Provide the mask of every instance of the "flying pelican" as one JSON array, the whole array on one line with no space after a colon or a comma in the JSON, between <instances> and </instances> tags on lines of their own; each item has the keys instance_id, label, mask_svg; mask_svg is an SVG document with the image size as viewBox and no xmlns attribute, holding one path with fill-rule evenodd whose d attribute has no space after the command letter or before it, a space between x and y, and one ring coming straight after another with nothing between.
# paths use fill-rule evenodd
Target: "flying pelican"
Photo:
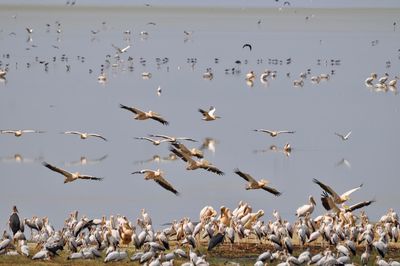
<instances>
[{"instance_id":1,"label":"flying pelican","mask_svg":"<svg viewBox=\"0 0 400 266\"><path fill-rule=\"evenodd\" d=\"M186 170L193 170L201 168L219 175L224 175L224 172L223 172L213 165L206 160L201 159L200 161L196 161L192 159L189 155L181 151L174 148L175 147L170 147L170 151L177 155L179 157L184 161L187 162Z\"/></svg>"},{"instance_id":2,"label":"flying pelican","mask_svg":"<svg viewBox=\"0 0 400 266\"><path fill-rule=\"evenodd\" d=\"M191 138L185 137L176 137L164 135L158 134L151 134L148 136L153 137L157 137L165 139L170 142L175 142L179 140L185 140L193 142L197 142L197 141Z\"/></svg>"},{"instance_id":3,"label":"flying pelican","mask_svg":"<svg viewBox=\"0 0 400 266\"><path fill-rule=\"evenodd\" d=\"M282 194L274 188L273 188L266 185L270 182L269 181L262 179L260 181L256 181L252 176L246 173L242 172L238 169L235 169L234 172L235 173L247 181L248 181L248 183L246 187L246 190L255 189L262 189L267 191L275 195L275 196L279 196Z\"/></svg>"},{"instance_id":4,"label":"flying pelican","mask_svg":"<svg viewBox=\"0 0 400 266\"><path fill-rule=\"evenodd\" d=\"M66 171L60 168L54 166L46 162L42 162L43 165L51 170L61 174L65 176L64 183L67 183L72 182L78 179L82 179L97 180L99 181L103 179L98 177L87 175L83 175L78 172L73 173L69 172Z\"/></svg>"},{"instance_id":5,"label":"flying pelican","mask_svg":"<svg viewBox=\"0 0 400 266\"><path fill-rule=\"evenodd\" d=\"M23 135L25 133L45 133L45 131L40 131L28 129L24 129L26 130L0 130L0 133L3 134L7 133L12 134L14 134L14 136L19 137Z\"/></svg>"},{"instance_id":6,"label":"flying pelican","mask_svg":"<svg viewBox=\"0 0 400 266\"><path fill-rule=\"evenodd\" d=\"M343 141L344 141L348 140L352 132L353 131L349 131L346 135L343 135L335 132L335 135L339 136Z\"/></svg>"},{"instance_id":7,"label":"flying pelican","mask_svg":"<svg viewBox=\"0 0 400 266\"><path fill-rule=\"evenodd\" d=\"M150 142L154 145L157 146L164 142L169 142L169 140L167 139L158 140L149 138L147 137L135 137L135 139L146 140Z\"/></svg>"},{"instance_id":8,"label":"flying pelican","mask_svg":"<svg viewBox=\"0 0 400 266\"><path fill-rule=\"evenodd\" d=\"M185 146L184 144L176 142L174 142L171 144L181 152L187 154L189 156L194 156L201 159L201 158L205 157L204 156L202 151L195 148L190 149Z\"/></svg>"},{"instance_id":9,"label":"flying pelican","mask_svg":"<svg viewBox=\"0 0 400 266\"><path fill-rule=\"evenodd\" d=\"M117 52L121 54L127 51L130 47L130 45L127 46L123 48L120 48L116 46L113 44L112 45L116 50Z\"/></svg>"},{"instance_id":10,"label":"flying pelican","mask_svg":"<svg viewBox=\"0 0 400 266\"><path fill-rule=\"evenodd\" d=\"M214 139L209 137L206 137L203 141L203 142L200 148L198 149L202 150L207 149L214 153L215 153L215 147L218 142Z\"/></svg>"},{"instance_id":11,"label":"flying pelican","mask_svg":"<svg viewBox=\"0 0 400 266\"><path fill-rule=\"evenodd\" d=\"M214 114L216 110L216 108L212 106L209 109L209 111L205 111L205 110L199 108L198 110L203 116L203 118L202 119L206 121L210 121L215 120L222 117L217 116Z\"/></svg>"},{"instance_id":12,"label":"flying pelican","mask_svg":"<svg viewBox=\"0 0 400 266\"><path fill-rule=\"evenodd\" d=\"M271 137L275 137L279 135L279 134L286 133L293 134L296 132L294 131L290 131L286 130L278 131L263 129L255 129L253 130L257 132L261 132L268 133Z\"/></svg>"},{"instance_id":13,"label":"flying pelican","mask_svg":"<svg viewBox=\"0 0 400 266\"><path fill-rule=\"evenodd\" d=\"M296 216L298 217L302 217L306 215L308 212L311 215L314 210L314 208L316 205L316 203L313 197L311 196L309 196L309 204L306 204L300 207L296 210Z\"/></svg>"},{"instance_id":14,"label":"flying pelican","mask_svg":"<svg viewBox=\"0 0 400 266\"><path fill-rule=\"evenodd\" d=\"M350 194L360 189L363 185L363 184L346 192L345 192L339 196L332 188L324 184L318 180L314 178L313 181L315 183L319 185L322 189L328 193L333 197L334 203L339 204L341 204L349 200L350 198Z\"/></svg>"},{"instance_id":15,"label":"flying pelican","mask_svg":"<svg viewBox=\"0 0 400 266\"><path fill-rule=\"evenodd\" d=\"M329 196L327 192L323 191L321 195L321 201L324 208L329 211L330 210L332 210L337 213L342 212L351 212L357 209L359 209L363 207L368 206L372 203L376 201L375 200L365 201L360 202L356 204L349 206L343 205L342 207L344 208L339 208L335 203L333 198L330 196Z\"/></svg>"},{"instance_id":16,"label":"flying pelican","mask_svg":"<svg viewBox=\"0 0 400 266\"><path fill-rule=\"evenodd\" d=\"M167 125L170 123L163 119L159 114L152 111L144 112L136 108L130 107L120 104L120 108L128 110L132 112L137 115L133 118L137 120L142 120L151 119L155 120L163 124L163 125Z\"/></svg>"},{"instance_id":17,"label":"flying pelican","mask_svg":"<svg viewBox=\"0 0 400 266\"><path fill-rule=\"evenodd\" d=\"M152 179L165 189L172 192L176 195L179 195L179 192L175 189L173 187L163 176L163 172L159 169L156 170L144 169L143 170L132 172L132 174L144 174L144 178L145 180L149 180Z\"/></svg>"},{"instance_id":18,"label":"flying pelican","mask_svg":"<svg viewBox=\"0 0 400 266\"><path fill-rule=\"evenodd\" d=\"M107 141L107 139L100 135L95 133L90 133L75 131L64 131L66 132L62 132L62 134L72 134L79 135L81 139L87 139L89 137L96 137L101 139L105 141Z\"/></svg>"}]
</instances>

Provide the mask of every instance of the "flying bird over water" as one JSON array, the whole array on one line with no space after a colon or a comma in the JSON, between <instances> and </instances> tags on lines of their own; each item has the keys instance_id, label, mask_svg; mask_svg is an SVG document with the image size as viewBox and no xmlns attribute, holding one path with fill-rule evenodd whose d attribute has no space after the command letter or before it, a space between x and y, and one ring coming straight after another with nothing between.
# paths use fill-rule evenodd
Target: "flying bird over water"
<instances>
[{"instance_id":1,"label":"flying bird over water","mask_svg":"<svg viewBox=\"0 0 400 266\"><path fill-rule=\"evenodd\" d=\"M120 104L120 108L128 110L132 112L137 115L134 118L134 119L139 120L143 120L152 119L157 121L163 124L163 125L167 125L170 123L165 120L165 119L161 117L161 115L155 112L151 111L145 112L133 107L130 107Z\"/></svg>"},{"instance_id":2,"label":"flying bird over water","mask_svg":"<svg viewBox=\"0 0 400 266\"><path fill-rule=\"evenodd\" d=\"M171 146L169 150L179 157L184 161L187 162L186 170L193 170L201 168L219 175L224 175L224 172L223 172L206 160L201 159L200 161L196 161L192 159L189 155Z\"/></svg>"},{"instance_id":3,"label":"flying bird over water","mask_svg":"<svg viewBox=\"0 0 400 266\"><path fill-rule=\"evenodd\" d=\"M293 134L296 132L294 131L290 131L286 130L278 131L263 129L255 129L253 130L257 132L261 132L268 133L271 137L275 137L279 135L279 134L286 133Z\"/></svg>"},{"instance_id":4,"label":"flying bird over water","mask_svg":"<svg viewBox=\"0 0 400 266\"><path fill-rule=\"evenodd\" d=\"M23 135L25 133L45 133L45 131L42 131L27 129L23 130L0 130L1 135L2 134L6 134L6 133L10 134L14 134L14 136L19 137Z\"/></svg>"},{"instance_id":5,"label":"flying bird over water","mask_svg":"<svg viewBox=\"0 0 400 266\"><path fill-rule=\"evenodd\" d=\"M143 170L133 172L132 174L144 174L145 181L146 180L153 180L156 182L165 189L169 191L170 191L176 195L179 195L179 192L163 177L163 173L160 169L154 170L147 169L143 169Z\"/></svg>"},{"instance_id":6,"label":"flying bird over water","mask_svg":"<svg viewBox=\"0 0 400 266\"><path fill-rule=\"evenodd\" d=\"M162 138L170 142L175 142L179 140L185 140L193 142L197 142L197 141L191 138L185 137L176 137L164 135L158 134L151 134L148 136L153 137L157 137Z\"/></svg>"},{"instance_id":7,"label":"flying bird over water","mask_svg":"<svg viewBox=\"0 0 400 266\"><path fill-rule=\"evenodd\" d=\"M343 135L335 132L335 135L339 136L343 141L344 141L348 140L352 132L353 131L349 131L346 135Z\"/></svg>"},{"instance_id":8,"label":"flying bird over water","mask_svg":"<svg viewBox=\"0 0 400 266\"><path fill-rule=\"evenodd\" d=\"M209 111L205 111L205 110L199 108L198 110L203 116L203 118L202 119L206 121L211 121L215 120L219 118L222 118L214 114L216 110L216 108L212 106L209 109Z\"/></svg>"},{"instance_id":9,"label":"flying bird over water","mask_svg":"<svg viewBox=\"0 0 400 266\"><path fill-rule=\"evenodd\" d=\"M95 133L90 133L75 131L66 131L61 133L66 134L70 134L79 135L81 139L87 139L89 137L96 137L101 139L105 141L107 141L107 139L100 135Z\"/></svg>"},{"instance_id":10,"label":"flying bird over water","mask_svg":"<svg viewBox=\"0 0 400 266\"><path fill-rule=\"evenodd\" d=\"M201 158L205 157L204 156L202 151L195 148L190 149L185 146L184 144L177 142L173 142L172 145L177 149L183 153L184 153L191 157L192 156L194 156L201 159Z\"/></svg>"},{"instance_id":11,"label":"flying bird over water","mask_svg":"<svg viewBox=\"0 0 400 266\"><path fill-rule=\"evenodd\" d=\"M130 47L130 45L127 46L123 48L120 48L116 46L113 44L112 45L116 50L117 52L121 54L127 51Z\"/></svg>"},{"instance_id":12,"label":"flying bird over water","mask_svg":"<svg viewBox=\"0 0 400 266\"><path fill-rule=\"evenodd\" d=\"M251 52L252 48L252 45L247 43L243 45L242 48L248 47Z\"/></svg>"},{"instance_id":13,"label":"flying bird over water","mask_svg":"<svg viewBox=\"0 0 400 266\"><path fill-rule=\"evenodd\" d=\"M326 185L318 180L314 178L313 181L315 183L319 185L322 189L328 193L333 197L334 203L339 204L341 204L349 200L350 198L350 194L360 189L363 185L362 183L360 186L359 186L346 192L345 192L339 196L330 186Z\"/></svg>"},{"instance_id":14,"label":"flying bird over water","mask_svg":"<svg viewBox=\"0 0 400 266\"><path fill-rule=\"evenodd\" d=\"M280 192L274 188L268 186L266 185L270 182L269 181L262 179L259 181L255 180L252 176L239 170L240 169L236 169L235 168L234 173L238 175L247 181L248 181L248 183L246 187L246 190L255 189L262 189L271 193L276 196L280 196L281 194L281 192Z\"/></svg>"},{"instance_id":15,"label":"flying bird over water","mask_svg":"<svg viewBox=\"0 0 400 266\"><path fill-rule=\"evenodd\" d=\"M154 145L157 146L164 142L170 142L169 140L165 139L163 139L159 140L146 137L135 137L135 139L144 140L146 140L150 142Z\"/></svg>"},{"instance_id":16,"label":"flying bird over water","mask_svg":"<svg viewBox=\"0 0 400 266\"><path fill-rule=\"evenodd\" d=\"M50 164L46 162L43 162L42 164L49 169L65 176L64 183L67 183L72 182L78 179L99 180L98 181L104 179L102 178L89 175L83 175L78 172L72 173L57 167Z\"/></svg>"}]
</instances>

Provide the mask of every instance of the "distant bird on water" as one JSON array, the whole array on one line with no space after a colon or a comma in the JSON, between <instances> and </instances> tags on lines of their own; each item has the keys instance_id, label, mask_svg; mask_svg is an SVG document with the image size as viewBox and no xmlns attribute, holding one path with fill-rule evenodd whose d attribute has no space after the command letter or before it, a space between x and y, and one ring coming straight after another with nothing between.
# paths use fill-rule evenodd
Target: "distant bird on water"
<instances>
[{"instance_id":1,"label":"distant bird on water","mask_svg":"<svg viewBox=\"0 0 400 266\"><path fill-rule=\"evenodd\" d=\"M160 169L154 170L147 169L143 169L143 170L132 172L132 174L144 174L145 181L146 180L153 180L156 182L165 189L169 191L170 191L176 195L179 195L179 192L163 177L163 173Z\"/></svg>"},{"instance_id":2,"label":"distant bird on water","mask_svg":"<svg viewBox=\"0 0 400 266\"><path fill-rule=\"evenodd\" d=\"M280 196L281 194L281 192L280 192L274 188L268 186L266 185L270 182L269 181L262 179L259 181L255 180L252 176L239 170L240 169L236 169L235 168L234 173L238 175L247 181L248 181L248 183L246 187L246 190L255 189L262 189L271 193L276 196Z\"/></svg>"},{"instance_id":3,"label":"distant bird on water","mask_svg":"<svg viewBox=\"0 0 400 266\"><path fill-rule=\"evenodd\" d=\"M143 120L152 119L157 121L163 124L163 125L167 125L170 123L165 120L165 119L161 117L161 115L155 112L151 111L145 112L133 107L130 107L120 104L120 108L125 109L132 112L137 115L134 118L134 119L139 120Z\"/></svg>"},{"instance_id":4,"label":"distant bird on water","mask_svg":"<svg viewBox=\"0 0 400 266\"><path fill-rule=\"evenodd\" d=\"M84 179L95 180L99 181L103 179L103 178L93 176L89 175L83 175L78 172L72 173L57 167L50 164L46 162L42 162L43 165L51 170L61 174L65 176L64 183L67 183L72 182L78 179Z\"/></svg>"},{"instance_id":5,"label":"distant bird on water","mask_svg":"<svg viewBox=\"0 0 400 266\"><path fill-rule=\"evenodd\" d=\"M216 110L216 108L212 106L209 109L209 111L205 111L205 110L199 108L198 110L203 116L202 120L203 119L205 121L211 121L215 120L219 118L221 118L221 117L214 114Z\"/></svg>"},{"instance_id":6,"label":"distant bird on water","mask_svg":"<svg viewBox=\"0 0 400 266\"><path fill-rule=\"evenodd\" d=\"M278 131L263 129L255 129L253 130L257 132L261 132L268 133L271 137L275 137L279 135L279 134L286 133L293 134L296 132L294 131L290 131L286 130Z\"/></svg>"},{"instance_id":7,"label":"distant bird on water","mask_svg":"<svg viewBox=\"0 0 400 266\"><path fill-rule=\"evenodd\" d=\"M96 137L101 139L105 141L107 141L107 139L100 135L95 133L90 133L75 131L66 131L61 133L66 134L72 134L79 135L81 139L87 139L89 137Z\"/></svg>"},{"instance_id":8,"label":"distant bird on water","mask_svg":"<svg viewBox=\"0 0 400 266\"><path fill-rule=\"evenodd\" d=\"M0 130L1 135L2 134L6 134L6 133L10 134L14 134L14 136L19 137L23 135L25 133L45 133L45 131L42 131L27 129L23 130Z\"/></svg>"},{"instance_id":9,"label":"distant bird on water","mask_svg":"<svg viewBox=\"0 0 400 266\"><path fill-rule=\"evenodd\" d=\"M336 133L334 134L338 136L344 141L348 140L352 132L353 131L349 131L347 134L343 135L339 133L334 132Z\"/></svg>"}]
</instances>

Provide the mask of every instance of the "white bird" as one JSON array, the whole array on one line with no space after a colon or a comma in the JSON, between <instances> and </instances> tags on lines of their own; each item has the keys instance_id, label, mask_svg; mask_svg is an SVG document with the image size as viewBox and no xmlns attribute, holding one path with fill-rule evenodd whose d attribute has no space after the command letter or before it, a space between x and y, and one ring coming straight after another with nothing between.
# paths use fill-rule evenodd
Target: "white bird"
<instances>
[{"instance_id":1,"label":"white bird","mask_svg":"<svg viewBox=\"0 0 400 266\"><path fill-rule=\"evenodd\" d=\"M19 137L23 135L25 133L45 133L45 131L42 131L27 129L23 130L0 130L1 135L2 134L6 134L6 133L10 134L14 134L14 136Z\"/></svg>"},{"instance_id":2,"label":"white bird","mask_svg":"<svg viewBox=\"0 0 400 266\"><path fill-rule=\"evenodd\" d=\"M296 132L294 131L283 130L279 131L263 129L255 129L253 130L257 132L261 132L268 133L271 137L275 137L279 135L279 134L286 133L293 134Z\"/></svg>"},{"instance_id":3,"label":"white bird","mask_svg":"<svg viewBox=\"0 0 400 266\"><path fill-rule=\"evenodd\" d=\"M318 184L321 188L332 196L336 204L341 204L349 200L352 193L360 189L364 185L362 184L357 187L345 192L339 196L330 186L326 185L318 180L314 178L313 181L314 183Z\"/></svg>"},{"instance_id":4,"label":"white bird","mask_svg":"<svg viewBox=\"0 0 400 266\"><path fill-rule=\"evenodd\" d=\"M209 109L209 111L205 111L205 110L199 108L198 110L203 116L203 118L202 119L206 121L211 121L215 120L219 118L222 118L214 114L216 110L216 108L212 106Z\"/></svg>"},{"instance_id":5,"label":"white bird","mask_svg":"<svg viewBox=\"0 0 400 266\"><path fill-rule=\"evenodd\" d=\"M89 137L96 137L101 139L105 141L107 141L107 139L100 135L95 133L90 133L75 131L66 131L61 133L66 134L72 134L79 135L81 139L87 139Z\"/></svg>"},{"instance_id":6,"label":"white bird","mask_svg":"<svg viewBox=\"0 0 400 266\"><path fill-rule=\"evenodd\" d=\"M116 50L117 52L121 54L127 51L130 47L130 45L125 46L127 47L121 48L120 48L116 46L113 44L112 45Z\"/></svg>"},{"instance_id":7,"label":"white bird","mask_svg":"<svg viewBox=\"0 0 400 266\"><path fill-rule=\"evenodd\" d=\"M157 146L164 142L171 142L167 139L163 139L159 140L146 137L135 137L135 139L144 140L146 140L152 143L153 145Z\"/></svg>"},{"instance_id":8,"label":"white bird","mask_svg":"<svg viewBox=\"0 0 400 266\"><path fill-rule=\"evenodd\" d=\"M353 131L349 131L346 135L342 135L342 134L334 132L336 133L334 134L338 136L344 141L348 140L352 132Z\"/></svg>"},{"instance_id":9,"label":"white bird","mask_svg":"<svg viewBox=\"0 0 400 266\"><path fill-rule=\"evenodd\" d=\"M160 114L157 113L152 111L144 112L136 108L132 107L130 107L120 104L120 108L125 109L132 112L137 115L133 118L137 120L142 120L151 119L155 120L163 124L163 125L167 125L170 123L163 118L162 118Z\"/></svg>"},{"instance_id":10,"label":"white bird","mask_svg":"<svg viewBox=\"0 0 400 266\"><path fill-rule=\"evenodd\" d=\"M61 174L65 176L64 183L67 183L72 182L78 179L81 179L96 180L100 181L104 178L101 178L89 175L83 175L78 172L72 173L47 163L48 162L42 162L43 165L51 170Z\"/></svg>"},{"instance_id":11,"label":"white bird","mask_svg":"<svg viewBox=\"0 0 400 266\"><path fill-rule=\"evenodd\" d=\"M309 204L306 204L300 207L296 210L296 216L299 217L304 217L307 213L311 215L314 210L315 205L316 207L316 203L313 197L311 196L309 196Z\"/></svg>"},{"instance_id":12,"label":"white bird","mask_svg":"<svg viewBox=\"0 0 400 266\"><path fill-rule=\"evenodd\" d=\"M153 180L165 189L170 191L176 195L179 195L179 193L163 176L164 173L159 169L156 170L144 169L143 170L132 172L132 174L144 174L144 179L147 180Z\"/></svg>"}]
</instances>

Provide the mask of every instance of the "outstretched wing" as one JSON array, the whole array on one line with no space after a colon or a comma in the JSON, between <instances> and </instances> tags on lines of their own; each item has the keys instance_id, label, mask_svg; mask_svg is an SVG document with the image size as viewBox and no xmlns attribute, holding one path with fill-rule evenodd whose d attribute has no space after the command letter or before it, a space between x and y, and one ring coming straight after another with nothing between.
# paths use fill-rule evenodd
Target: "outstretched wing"
<instances>
[{"instance_id":1,"label":"outstretched wing","mask_svg":"<svg viewBox=\"0 0 400 266\"><path fill-rule=\"evenodd\" d=\"M52 165L46 162L41 163L46 167L53 171L57 172L65 176L66 177L72 177L72 174L71 173L66 171L62 169Z\"/></svg>"},{"instance_id":2,"label":"outstretched wing","mask_svg":"<svg viewBox=\"0 0 400 266\"><path fill-rule=\"evenodd\" d=\"M338 213L339 212L340 212L339 208L336 205L333 200L331 196L329 196L327 192L323 191L321 195L321 201L323 206L327 211L332 210Z\"/></svg>"},{"instance_id":3,"label":"outstretched wing","mask_svg":"<svg viewBox=\"0 0 400 266\"><path fill-rule=\"evenodd\" d=\"M88 134L90 136L96 137L101 139L105 141L107 141L107 139L102 136L98 134L92 133Z\"/></svg>"},{"instance_id":4,"label":"outstretched wing","mask_svg":"<svg viewBox=\"0 0 400 266\"><path fill-rule=\"evenodd\" d=\"M332 196L333 196L335 200L340 198L338 194L330 187L324 184L318 180L314 178L313 181L314 183L318 184L321 188Z\"/></svg>"},{"instance_id":5,"label":"outstretched wing","mask_svg":"<svg viewBox=\"0 0 400 266\"><path fill-rule=\"evenodd\" d=\"M189 149L183 144L178 142L175 142L171 144L173 145L173 146L178 149L183 153L189 156L191 156L191 153Z\"/></svg>"},{"instance_id":6,"label":"outstretched wing","mask_svg":"<svg viewBox=\"0 0 400 266\"><path fill-rule=\"evenodd\" d=\"M277 134L285 133L294 134L295 132L295 131L281 130L283 131L278 131Z\"/></svg>"},{"instance_id":7,"label":"outstretched wing","mask_svg":"<svg viewBox=\"0 0 400 266\"><path fill-rule=\"evenodd\" d=\"M257 183L257 181L250 175L241 171L237 168L234 171L234 173L238 175L247 181L251 183Z\"/></svg>"},{"instance_id":8,"label":"outstretched wing","mask_svg":"<svg viewBox=\"0 0 400 266\"><path fill-rule=\"evenodd\" d=\"M361 185L348 191L343 193L341 196L342 197L346 197L353 193L354 192L360 189L363 185L362 183Z\"/></svg>"},{"instance_id":9,"label":"outstretched wing","mask_svg":"<svg viewBox=\"0 0 400 266\"><path fill-rule=\"evenodd\" d=\"M242 48L248 47L250 51L252 50L252 46L249 44L247 43L243 45Z\"/></svg>"},{"instance_id":10,"label":"outstretched wing","mask_svg":"<svg viewBox=\"0 0 400 266\"><path fill-rule=\"evenodd\" d=\"M78 179L79 177L79 179L94 180L100 181L104 179L100 177L97 177L89 175L79 175Z\"/></svg>"},{"instance_id":11,"label":"outstretched wing","mask_svg":"<svg viewBox=\"0 0 400 266\"><path fill-rule=\"evenodd\" d=\"M172 152L184 161L186 162L191 161L193 161L188 155L175 148L171 146L170 149L171 153Z\"/></svg>"},{"instance_id":12,"label":"outstretched wing","mask_svg":"<svg viewBox=\"0 0 400 266\"><path fill-rule=\"evenodd\" d=\"M65 134L71 134L80 135L83 133L76 131L66 131L62 133Z\"/></svg>"},{"instance_id":13,"label":"outstretched wing","mask_svg":"<svg viewBox=\"0 0 400 266\"><path fill-rule=\"evenodd\" d=\"M262 188L262 189L271 193L275 195L276 196L281 196L279 195L283 194L274 188L264 185Z\"/></svg>"},{"instance_id":14,"label":"outstretched wing","mask_svg":"<svg viewBox=\"0 0 400 266\"><path fill-rule=\"evenodd\" d=\"M128 110L136 114L144 114L144 112L136 108L131 107L120 104L120 108Z\"/></svg>"},{"instance_id":15,"label":"outstretched wing","mask_svg":"<svg viewBox=\"0 0 400 266\"><path fill-rule=\"evenodd\" d=\"M156 115L151 116L150 118L159 122L163 124L164 125L169 125L169 122L165 120L165 119L160 116Z\"/></svg>"},{"instance_id":16,"label":"outstretched wing","mask_svg":"<svg viewBox=\"0 0 400 266\"><path fill-rule=\"evenodd\" d=\"M203 169L205 169L205 170L215 173L219 175L222 175L226 174L215 166L211 165L209 165Z\"/></svg>"},{"instance_id":17,"label":"outstretched wing","mask_svg":"<svg viewBox=\"0 0 400 266\"><path fill-rule=\"evenodd\" d=\"M179 192L174 188L173 187L168 181L161 177L157 178L159 179L154 179L155 183L156 182L165 189L169 191L170 191L176 195L179 195Z\"/></svg>"},{"instance_id":18,"label":"outstretched wing","mask_svg":"<svg viewBox=\"0 0 400 266\"><path fill-rule=\"evenodd\" d=\"M347 208L345 208L346 213L347 212L351 212L357 209L368 206L372 203L376 201L374 200L369 200L371 201L366 201L360 202L351 206L350 206Z\"/></svg>"},{"instance_id":19,"label":"outstretched wing","mask_svg":"<svg viewBox=\"0 0 400 266\"><path fill-rule=\"evenodd\" d=\"M258 132L262 132L270 134L273 132L271 130L263 129L254 129L254 131Z\"/></svg>"}]
</instances>

